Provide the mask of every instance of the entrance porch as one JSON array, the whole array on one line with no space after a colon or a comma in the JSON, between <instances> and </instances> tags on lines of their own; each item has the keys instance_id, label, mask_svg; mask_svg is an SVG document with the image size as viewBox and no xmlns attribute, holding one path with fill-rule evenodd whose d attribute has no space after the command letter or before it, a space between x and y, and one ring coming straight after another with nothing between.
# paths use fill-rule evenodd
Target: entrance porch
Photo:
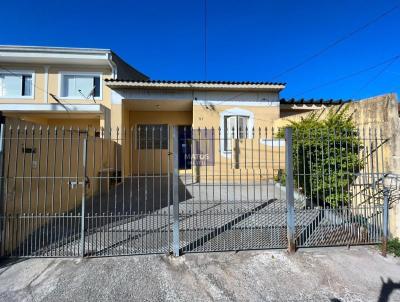
<instances>
[{"instance_id":1,"label":"entrance porch","mask_svg":"<svg viewBox=\"0 0 400 302\"><path fill-rule=\"evenodd\" d=\"M168 155L174 152L173 135L173 127L178 126L180 138L178 148L181 169L185 168L185 157L191 159L185 155L190 155L190 150L184 143L190 141L188 137L184 141L185 129L190 129L193 121L192 100L129 100L127 99L122 101L122 120L123 128L128 129L129 135L126 135L122 144L124 163L123 169L125 175L167 174L173 170L173 164Z\"/></svg>"}]
</instances>

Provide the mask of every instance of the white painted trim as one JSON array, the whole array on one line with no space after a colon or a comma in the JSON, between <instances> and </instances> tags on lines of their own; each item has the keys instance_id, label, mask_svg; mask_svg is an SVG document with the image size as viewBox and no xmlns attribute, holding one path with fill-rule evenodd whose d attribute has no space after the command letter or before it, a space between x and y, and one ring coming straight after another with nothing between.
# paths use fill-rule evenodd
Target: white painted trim
<instances>
[{"instance_id":1,"label":"white painted trim","mask_svg":"<svg viewBox=\"0 0 400 302\"><path fill-rule=\"evenodd\" d=\"M19 59L17 58L30 59L36 59L49 60L53 59L66 60L72 60L89 61L87 62L94 61L103 61L105 66L107 63L107 57L106 53L101 54L93 53L65 53L43 52L20 52L14 51L16 52L3 51L0 47L0 53L2 58L12 58Z\"/></svg>"},{"instance_id":2,"label":"white painted trim","mask_svg":"<svg viewBox=\"0 0 400 302\"><path fill-rule=\"evenodd\" d=\"M231 157L231 152L225 151L225 146L224 142L225 138L225 129L224 120L226 116L233 116L238 115L243 116L247 116L249 117L248 124L248 131L247 135L248 139L252 139L252 130L254 127L254 113L250 111L244 109L238 108L231 108L233 109L228 109L224 111L220 112L220 125L221 133L220 137L221 141L220 140L221 150L221 155L225 156L226 157Z\"/></svg>"},{"instance_id":3,"label":"white painted trim","mask_svg":"<svg viewBox=\"0 0 400 302\"><path fill-rule=\"evenodd\" d=\"M260 139L260 144L263 145L274 147L284 147L285 145L285 141L286 140L277 138L275 139Z\"/></svg>"},{"instance_id":4,"label":"white painted trim","mask_svg":"<svg viewBox=\"0 0 400 302\"><path fill-rule=\"evenodd\" d=\"M62 77L65 75L75 75L80 76L78 75L93 76L99 76L100 78L100 97L93 98L97 101L102 101L103 97L103 73L101 72L96 72L68 71L60 71L58 77L58 98L62 100L87 100L86 98L80 97L63 97L61 96L62 88Z\"/></svg>"},{"instance_id":5,"label":"white painted trim","mask_svg":"<svg viewBox=\"0 0 400 302\"><path fill-rule=\"evenodd\" d=\"M121 105L122 103L122 102L123 96L122 98L121 94L114 90L111 90L111 102L112 104Z\"/></svg>"},{"instance_id":6,"label":"white painted trim","mask_svg":"<svg viewBox=\"0 0 400 302\"><path fill-rule=\"evenodd\" d=\"M16 75L22 74L20 75L27 74L31 74L32 78L32 95L30 96L0 96L0 99L34 99L35 97L35 79L36 75L34 70L30 70L14 69L9 69L5 70L1 69L0 72L1 73L5 73L18 74Z\"/></svg>"},{"instance_id":7,"label":"white painted trim","mask_svg":"<svg viewBox=\"0 0 400 302\"><path fill-rule=\"evenodd\" d=\"M110 53L112 52L108 53L107 60L108 58L108 63L112 71L112 77L113 79L117 79L118 70L117 65L112 59L112 53Z\"/></svg>"},{"instance_id":8,"label":"white painted trim","mask_svg":"<svg viewBox=\"0 0 400 302\"><path fill-rule=\"evenodd\" d=\"M18 104L12 103L14 104L0 104L0 111L17 112L21 111L28 112L66 112L72 111L78 113L103 113L102 105L96 104L75 104L77 105L67 104L62 105L60 104L44 104L46 103L38 104L22 104L18 103Z\"/></svg>"},{"instance_id":9,"label":"white painted trim","mask_svg":"<svg viewBox=\"0 0 400 302\"><path fill-rule=\"evenodd\" d=\"M110 49L98 48L85 48L65 47L43 46L31 46L23 45L25 46L17 45L0 45L0 51L4 51L8 52L12 51L21 52L37 52L65 54L65 53L86 54L101 54L110 53L111 51Z\"/></svg>"},{"instance_id":10,"label":"white painted trim","mask_svg":"<svg viewBox=\"0 0 400 302\"><path fill-rule=\"evenodd\" d=\"M232 106L242 106L263 107L279 107L281 102L277 101L221 101L216 101L212 100L208 101L198 100L193 100L193 104L195 105L204 106L208 104L211 105Z\"/></svg>"},{"instance_id":11,"label":"white painted trim","mask_svg":"<svg viewBox=\"0 0 400 302\"><path fill-rule=\"evenodd\" d=\"M49 72L49 68L51 68L47 65L45 66L44 67L44 95L46 103L48 103L48 88Z\"/></svg>"}]
</instances>

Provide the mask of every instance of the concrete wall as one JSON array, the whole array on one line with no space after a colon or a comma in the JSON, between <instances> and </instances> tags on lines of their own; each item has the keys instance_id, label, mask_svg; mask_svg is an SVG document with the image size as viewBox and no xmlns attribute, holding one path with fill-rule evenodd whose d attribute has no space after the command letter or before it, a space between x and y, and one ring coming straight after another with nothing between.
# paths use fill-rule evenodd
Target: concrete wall
<instances>
[{"instance_id":1,"label":"concrete wall","mask_svg":"<svg viewBox=\"0 0 400 302\"><path fill-rule=\"evenodd\" d=\"M383 136L389 140L383 147L384 161L384 172L400 175L400 121L398 111L398 100L396 94L389 94L376 97L365 99L351 105L350 107L353 111L353 118L357 125L364 128L374 128L378 127L382 132ZM389 220L389 229L392 235L395 236L400 237L400 200L395 200L391 206ZM392 192L394 196L399 196L398 191L400 188L400 183L392 181L388 181L388 183L394 190L395 186L397 192Z\"/></svg>"}]
</instances>

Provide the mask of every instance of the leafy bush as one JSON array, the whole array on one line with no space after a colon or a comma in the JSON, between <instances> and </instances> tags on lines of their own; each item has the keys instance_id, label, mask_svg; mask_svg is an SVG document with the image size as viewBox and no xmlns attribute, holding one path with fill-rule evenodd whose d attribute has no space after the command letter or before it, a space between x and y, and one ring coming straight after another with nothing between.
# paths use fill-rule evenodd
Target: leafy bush
<instances>
[{"instance_id":1,"label":"leafy bush","mask_svg":"<svg viewBox=\"0 0 400 302\"><path fill-rule=\"evenodd\" d=\"M363 164L359 156L362 145L358 135L357 129L348 114L348 107L340 111L330 110L324 119L320 119L315 112L311 113L299 121L290 121L289 127L293 128L293 160L294 178L295 186L299 189L310 199L315 202L324 203L332 207L336 207L348 204L351 199L349 190L350 186L354 181ZM285 134L285 128L281 128L278 133L278 138L284 138ZM281 182L285 182L283 174Z\"/></svg>"},{"instance_id":2,"label":"leafy bush","mask_svg":"<svg viewBox=\"0 0 400 302\"><path fill-rule=\"evenodd\" d=\"M398 238L393 238L395 239L388 240L387 249L388 253L390 253L396 256L396 257L400 257L400 239Z\"/></svg>"}]
</instances>

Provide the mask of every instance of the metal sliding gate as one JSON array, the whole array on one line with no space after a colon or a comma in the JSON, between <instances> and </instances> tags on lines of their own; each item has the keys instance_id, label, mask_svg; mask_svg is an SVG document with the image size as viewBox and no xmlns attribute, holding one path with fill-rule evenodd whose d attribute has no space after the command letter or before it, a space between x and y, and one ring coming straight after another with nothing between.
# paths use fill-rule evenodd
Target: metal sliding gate
<instances>
[{"instance_id":1,"label":"metal sliding gate","mask_svg":"<svg viewBox=\"0 0 400 302\"><path fill-rule=\"evenodd\" d=\"M0 189L1 205L1 255L19 257L87 257L160 253L177 255L193 252L278 248L287 248L292 251L297 247L379 243L387 232L388 203L390 192L385 186L385 179L383 150L387 142L378 130L358 131L349 133L333 129L318 129L307 132L289 129L240 129L195 129L187 126L139 125L135 128L119 130L56 128L44 127L21 122L2 125L0 167L3 176Z\"/></svg>"}]
</instances>

